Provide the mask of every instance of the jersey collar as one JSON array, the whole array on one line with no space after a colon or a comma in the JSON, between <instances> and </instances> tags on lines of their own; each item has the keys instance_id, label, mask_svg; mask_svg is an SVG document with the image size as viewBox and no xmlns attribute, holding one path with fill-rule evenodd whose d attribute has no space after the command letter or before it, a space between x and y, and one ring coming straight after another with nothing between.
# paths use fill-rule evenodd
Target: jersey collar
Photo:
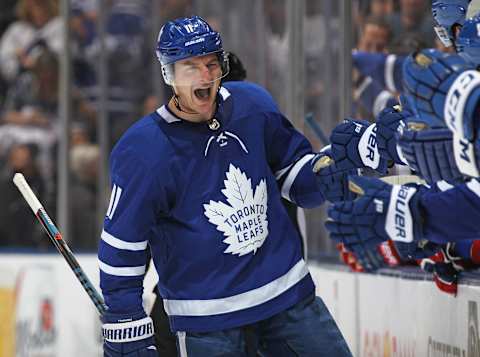
<instances>
[{"instance_id":1,"label":"jersey collar","mask_svg":"<svg viewBox=\"0 0 480 357\"><path fill-rule=\"evenodd\" d=\"M176 122L182 121L182 119L181 119L171 112L167 105L163 105L163 106L157 109L156 112L164 121L170 124ZM219 106L221 106L231 95L231 93L224 87L220 87L218 96L219 98Z\"/></svg>"}]
</instances>

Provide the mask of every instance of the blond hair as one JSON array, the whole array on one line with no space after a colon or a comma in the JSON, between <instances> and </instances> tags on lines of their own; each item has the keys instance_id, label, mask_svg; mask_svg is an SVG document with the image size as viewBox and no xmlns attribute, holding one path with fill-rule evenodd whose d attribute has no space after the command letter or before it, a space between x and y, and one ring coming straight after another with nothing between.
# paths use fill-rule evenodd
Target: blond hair
<instances>
[{"instance_id":1,"label":"blond hair","mask_svg":"<svg viewBox=\"0 0 480 357\"><path fill-rule=\"evenodd\" d=\"M33 1L39 4L44 7L47 11L49 19L58 16L59 12L59 0L19 0L16 7L16 14L18 19L24 21L28 22L32 22L30 13L29 2Z\"/></svg>"}]
</instances>

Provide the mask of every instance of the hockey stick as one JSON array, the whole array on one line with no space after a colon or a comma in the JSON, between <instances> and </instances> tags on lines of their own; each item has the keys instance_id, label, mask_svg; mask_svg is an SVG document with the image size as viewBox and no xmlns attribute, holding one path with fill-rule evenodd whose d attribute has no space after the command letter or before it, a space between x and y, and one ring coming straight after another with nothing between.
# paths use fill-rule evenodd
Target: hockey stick
<instances>
[{"instance_id":1,"label":"hockey stick","mask_svg":"<svg viewBox=\"0 0 480 357\"><path fill-rule=\"evenodd\" d=\"M311 112L306 115L304 119L305 121L306 122L323 145L327 145L329 144L329 140L318 123L315 120L313 113L312 114Z\"/></svg>"},{"instance_id":2,"label":"hockey stick","mask_svg":"<svg viewBox=\"0 0 480 357\"><path fill-rule=\"evenodd\" d=\"M60 254L64 257L82 286L87 293L100 315L103 315L107 308L102 298L90 281L88 277L81 267L57 228L50 218L42 205L21 173L16 173L13 178L13 181L34 213L37 218L40 222L47 233L50 239Z\"/></svg>"}]
</instances>

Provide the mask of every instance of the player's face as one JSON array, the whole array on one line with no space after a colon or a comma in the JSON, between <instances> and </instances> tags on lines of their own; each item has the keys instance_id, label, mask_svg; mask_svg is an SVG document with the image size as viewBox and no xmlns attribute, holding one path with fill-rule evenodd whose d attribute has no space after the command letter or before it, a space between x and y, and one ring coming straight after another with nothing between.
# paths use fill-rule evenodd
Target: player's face
<instances>
[{"instance_id":1,"label":"player's face","mask_svg":"<svg viewBox=\"0 0 480 357\"><path fill-rule=\"evenodd\" d=\"M203 115L211 114L214 107L217 91L220 84L220 80L222 76L222 70L217 54L210 54L203 56L190 58L176 62L174 73L175 73L174 86L177 94L180 98L180 103L183 109Z\"/></svg>"}]
</instances>

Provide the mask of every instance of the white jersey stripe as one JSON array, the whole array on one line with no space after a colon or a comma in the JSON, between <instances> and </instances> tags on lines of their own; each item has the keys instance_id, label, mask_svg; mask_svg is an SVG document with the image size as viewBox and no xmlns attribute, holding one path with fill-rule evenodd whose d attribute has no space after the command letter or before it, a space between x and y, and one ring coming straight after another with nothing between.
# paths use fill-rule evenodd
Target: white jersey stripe
<instances>
[{"instance_id":1,"label":"white jersey stripe","mask_svg":"<svg viewBox=\"0 0 480 357\"><path fill-rule=\"evenodd\" d=\"M387 56L385 64L385 80L386 88L391 92L397 92L397 91L394 79L394 67L397 56L392 54Z\"/></svg>"},{"instance_id":2,"label":"white jersey stripe","mask_svg":"<svg viewBox=\"0 0 480 357\"><path fill-rule=\"evenodd\" d=\"M277 180L281 179L286 172L288 172L293 165L294 164L291 164L286 167L274 173L276 180Z\"/></svg>"},{"instance_id":3,"label":"white jersey stripe","mask_svg":"<svg viewBox=\"0 0 480 357\"><path fill-rule=\"evenodd\" d=\"M384 90L378 94L374 101L372 113L376 118L380 112L384 109L386 108L388 100L394 96L389 92L390 91Z\"/></svg>"},{"instance_id":4,"label":"white jersey stripe","mask_svg":"<svg viewBox=\"0 0 480 357\"><path fill-rule=\"evenodd\" d=\"M108 219L112 219L118 204L120 199L120 197L122 193L122 188L118 186L116 191L114 203L111 211L108 217L110 218Z\"/></svg>"},{"instance_id":5,"label":"white jersey stripe","mask_svg":"<svg viewBox=\"0 0 480 357\"><path fill-rule=\"evenodd\" d=\"M117 238L110 234L104 230L103 230L101 234L101 237L104 242L113 247L124 250L139 251L145 250L147 246L147 241L133 242L128 242Z\"/></svg>"},{"instance_id":6,"label":"white jersey stripe","mask_svg":"<svg viewBox=\"0 0 480 357\"><path fill-rule=\"evenodd\" d=\"M223 87L220 87L219 92L222 97L223 101L224 101L231 95L227 88Z\"/></svg>"},{"instance_id":7,"label":"white jersey stripe","mask_svg":"<svg viewBox=\"0 0 480 357\"><path fill-rule=\"evenodd\" d=\"M118 186L114 185L113 186L110 198L109 205L108 207L106 216L109 217L113 206L114 199L116 194L117 187Z\"/></svg>"},{"instance_id":8,"label":"white jersey stripe","mask_svg":"<svg viewBox=\"0 0 480 357\"><path fill-rule=\"evenodd\" d=\"M289 172L282 186L281 193L282 197L286 199L291 202L292 202L291 198L290 197L290 190L298 174L305 164L310 160L316 156L313 154L308 154L306 155L296 162Z\"/></svg>"},{"instance_id":9,"label":"white jersey stripe","mask_svg":"<svg viewBox=\"0 0 480 357\"><path fill-rule=\"evenodd\" d=\"M259 305L269 301L280 295L292 287L299 282L309 273L305 261L301 259L285 274L267 284L255 289L236 295L223 298L207 300L176 300L164 299L164 307L168 315L173 316L207 316L235 312Z\"/></svg>"},{"instance_id":10,"label":"white jersey stripe","mask_svg":"<svg viewBox=\"0 0 480 357\"><path fill-rule=\"evenodd\" d=\"M173 115L166 109L165 105L163 105L163 106L156 110L156 111L162 118L164 120L168 123L178 122L182 121L181 120Z\"/></svg>"},{"instance_id":11,"label":"white jersey stripe","mask_svg":"<svg viewBox=\"0 0 480 357\"><path fill-rule=\"evenodd\" d=\"M99 260L98 261L100 270L107 274L111 275L120 276L140 276L144 275L146 270L146 266L145 265L141 266L121 267L117 267L111 266Z\"/></svg>"}]
</instances>

